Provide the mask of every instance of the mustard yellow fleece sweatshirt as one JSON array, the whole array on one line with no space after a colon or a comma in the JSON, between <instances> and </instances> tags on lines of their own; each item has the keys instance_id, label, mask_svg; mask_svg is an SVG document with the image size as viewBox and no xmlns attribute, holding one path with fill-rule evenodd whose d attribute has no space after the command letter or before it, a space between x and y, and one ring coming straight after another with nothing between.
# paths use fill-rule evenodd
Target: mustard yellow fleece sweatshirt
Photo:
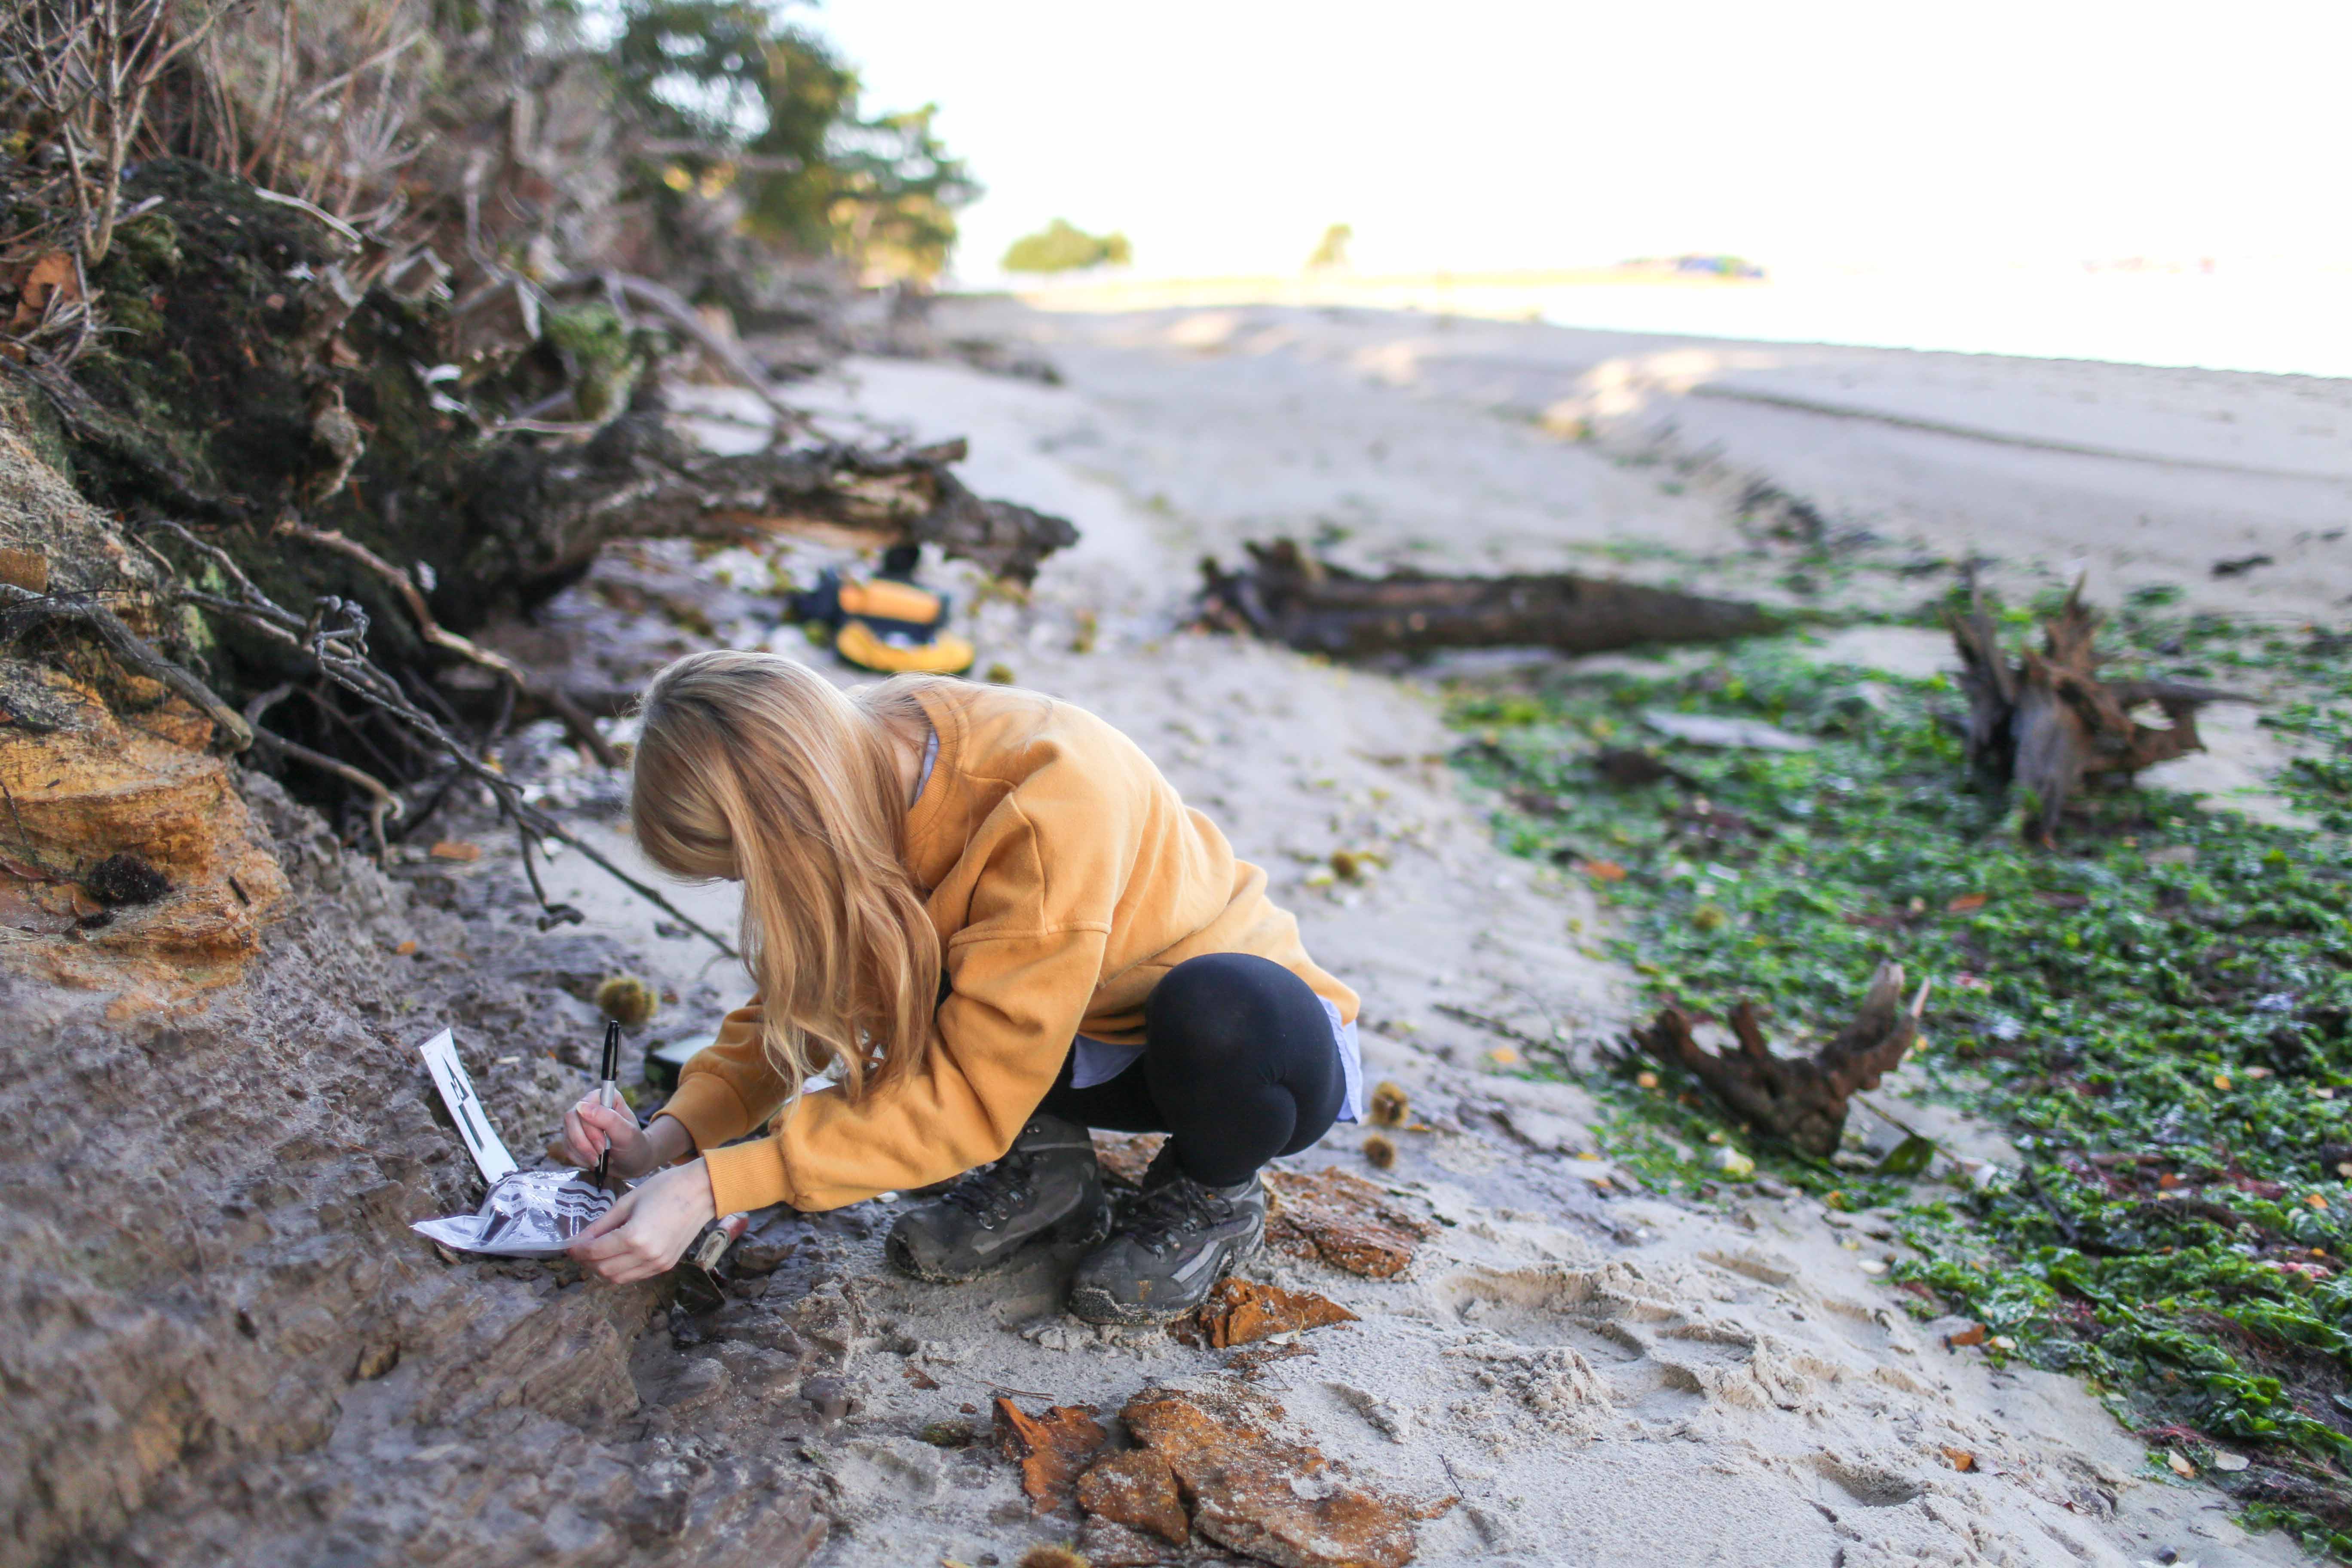
<instances>
[{"instance_id":1,"label":"mustard yellow fleece sweatshirt","mask_svg":"<svg viewBox=\"0 0 2352 1568\"><path fill-rule=\"evenodd\" d=\"M854 1104L835 1088L806 1094L779 1113L784 1089L761 1054L758 1002L728 1015L714 1044L690 1059L667 1106L704 1153L719 1214L786 1203L805 1212L831 1209L888 1191L930 1184L1001 1156L1053 1082L1077 1034L1118 1044L1141 1042L1143 1002L1164 973L1192 956L1248 952L1286 965L1352 1020L1357 996L1307 957L1293 917L1268 900L1264 870L1236 858L1219 828L1181 798L1135 743L1086 710L1036 695L979 685L927 691L922 701L940 742L933 771L906 824L906 858L941 942L949 987L924 1056L908 1076ZM768 1137L730 1142L773 1118Z\"/></svg>"}]
</instances>

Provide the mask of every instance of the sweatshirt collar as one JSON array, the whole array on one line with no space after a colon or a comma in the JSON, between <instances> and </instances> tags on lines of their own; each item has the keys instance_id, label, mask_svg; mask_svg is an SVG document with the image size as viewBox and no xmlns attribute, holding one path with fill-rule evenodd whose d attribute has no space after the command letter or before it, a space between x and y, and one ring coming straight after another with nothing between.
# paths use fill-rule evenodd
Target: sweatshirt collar
<instances>
[{"instance_id":1,"label":"sweatshirt collar","mask_svg":"<svg viewBox=\"0 0 2352 1568\"><path fill-rule=\"evenodd\" d=\"M938 739L938 754L921 793L904 820L904 857L908 869L925 889L934 886L961 850L961 837L956 837L942 864L938 842L961 806L960 757L965 740L965 719L961 707L944 688L931 688L916 693Z\"/></svg>"}]
</instances>

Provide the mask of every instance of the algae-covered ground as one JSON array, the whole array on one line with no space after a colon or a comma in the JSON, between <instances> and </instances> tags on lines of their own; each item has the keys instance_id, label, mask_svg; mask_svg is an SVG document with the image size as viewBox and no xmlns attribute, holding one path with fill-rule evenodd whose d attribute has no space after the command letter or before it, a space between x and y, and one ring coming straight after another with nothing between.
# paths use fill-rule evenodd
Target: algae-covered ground
<instances>
[{"instance_id":1,"label":"algae-covered ground","mask_svg":"<svg viewBox=\"0 0 2352 1568\"><path fill-rule=\"evenodd\" d=\"M2310 751L2279 773L2279 789L2315 828L2269 824L2155 788L2092 793L2071 812L2053 851L2026 847L2014 829L2018 803L1971 783L1959 731L1965 702L1952 682L1828 663L1806 636L1752 641L1713 658L1547 671L1454 686L1459 764L1500 794L1495 825L1510 849L1583 870L1612 914L1609 942L1654 994L1715 1020L1752 997L1782 1047L1834 1033L1881 959L1936 982L1907 1090L1964 1109L2008 1135L2019 1169L1938 1166L1930 1183L1854 1146L1828 1164L1758 1145L1681 1071L1627 1056L1538 1055L1537 1070L1583 1078L1614 1110L1605 1151L1670 1191L1727 1201L1737 1186L1710 1160L1724 1142L1759 1156L1763 1177L1894 1215L1904 1242L1891 1267L1922 1318L1962 1311L1981 1322L1990 1353L2084 1375L2176 1471L2210 1471L2258 1522L2284 1526L2314 1549L2352 1557L2352 1350L2345 1226L2352 1199L2352 765L2344 750L2352 686L2331 636L2182 612L2169 592L2142 589L2103 636L2114 668L2292 694L2267 706L2263 722ZM1642 717L1660 710L1757 720L1818 744L1808 752L1677 745ZM1601 776L1597 752L1648 747L1684 776L1626 788ZM2007 614L2011 639L2028 640L2032 613Z\"/></svg>"}]
</instances>

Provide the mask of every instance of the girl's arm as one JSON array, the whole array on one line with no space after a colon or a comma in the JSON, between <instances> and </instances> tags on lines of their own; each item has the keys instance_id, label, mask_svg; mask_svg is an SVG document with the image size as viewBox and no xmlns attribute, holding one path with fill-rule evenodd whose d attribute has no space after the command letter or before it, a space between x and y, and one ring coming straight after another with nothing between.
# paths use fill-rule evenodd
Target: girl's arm
<instances>
[{"instance_id":1,"label":"girl's arm","mask_svg":"<svg viewBox=\"0 0 2352 1568\"><path fill-rule=\"evenodd\" d=\"M763 1012L760 998L727 1015L712 1043L685 1064L677 1088L659 1114L675 1121L695 1148L714 1149L765 1124L784 1100L784 1084L767 1061L761 1040Z\"/></svg>"},{"instance_id":2,"label":"girl's arm","mask_svg":"<svg viewBox=\"0 0 2352 1568\"><path fill-rule=\"evenodd\" d=\"M721 1213L785 1203L809 1213L834 1208L886 1192L929 1184L1002 1156L1059 1072L1102 970L1108 922L1097 926L1001 935L960 934L948 954L952 992L941 1005L927 1052L906 1077L855 1103L832 1088L805 1095L767 1139L705 1149L715 1207Z\"/></svg>"},{"instance_id":3,"label":"girl's arm","mask_svg":"<svg viewBox=\"0 0 2352 1568\"><path fill-rule=\"evenodd\" d=\"M1101 978L1114 913L1128 887L1148 805L1149 763L1122 742L1129 757L1052 780L1050 768L1033 774L974 830L956 875L966 880L965 918L948 938L943 962L949 984L925 1049L903 1077L854 1102L831 1088L803 1097L767 1138L720 1147L690 1115L719 1213L785 1203L806 1212L832 1209L889 1191L929 1184L1002 1156L1055 1079Z\"/></svg>"}]
</instances>

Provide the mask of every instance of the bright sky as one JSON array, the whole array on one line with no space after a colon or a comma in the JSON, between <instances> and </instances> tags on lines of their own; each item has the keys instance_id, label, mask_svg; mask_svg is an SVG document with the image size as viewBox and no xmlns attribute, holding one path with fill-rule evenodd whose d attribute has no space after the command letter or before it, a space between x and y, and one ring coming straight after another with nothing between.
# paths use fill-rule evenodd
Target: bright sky
<instances>
[{"instance_id":1,"label":"bright sky","mask_svg":"<svg viewBox=\"0 0 2352 1568\"><path fill-rule=\"evenodd\" d=\"M1771 263L1915 258L2068 262L2130 257L2352 260L2352 208L2345 183L2344 62L2352 57L2352 6L2342 0L1456 0L1439 5L1221 0L1145 5L1073 0L828 0L808 18L863 69L869 110L940 104L940 131L990 189L965 216L960 273L985 278L1010 239L1056 216L1132 238L1139 271L1173 274L1297 268L1328 222L1352 223L1363 270L1572 266L1683 251L1733 252Z\"/></svg>"}]
</instances>

